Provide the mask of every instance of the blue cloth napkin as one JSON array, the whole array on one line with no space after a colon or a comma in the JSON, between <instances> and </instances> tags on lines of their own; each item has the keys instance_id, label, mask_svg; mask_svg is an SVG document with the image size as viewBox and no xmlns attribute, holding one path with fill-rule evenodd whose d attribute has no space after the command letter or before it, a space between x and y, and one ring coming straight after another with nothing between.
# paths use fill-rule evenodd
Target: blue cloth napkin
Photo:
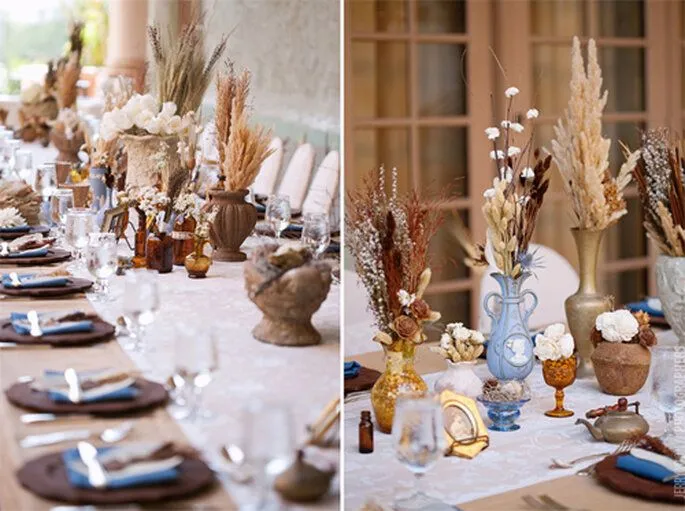
<instances>
[{"instance_id":1,"label":"blue cloth napkin","mask_svg":"<svg viewBox=\"0 0 685 511\"><path fill-rule=\"evenodd\" d=\"M646 298L645 300L636 302L632 302L625 305L625 308L634 313L640 311L645 312L651 316L656 317L664 317L664 313L663 310L658 310L653 308L648 305L648 301Z\"/></svg>"},{"instance_id":2,"label":"blue cloth napkin","mask_svg":"<svg viewBox=\"0 0 685 511\"><path fill-rule=\"evenodd\" d=\"M8 255L2 257L13 258L36 257L42 257L47 255L48 251L48 247L42 247L40 248L30 249L16 252L12 252Z\"/></svg>"},{"instance_id":3,"label":"blue cloth napkin","mask_svg":"<svg viewBox=\"0 0 685 511\"><path fill-rule=\"evenodd\" d=\"M22 226L6 227L0 227L0 233L11 233L26 232L30 230L32 228L28 225L20 225Z\"/></svg>"},{"instance_id":4,"label":"blue cloth napkin","mask_svg":"<svg viewBox=\"0 0 685 511\"><path fill-rule=\"evenodd\" d=\"M106 487L112 489L125 488L158 484L172 481L178 478L179 472L178 468L172 468L133 476L117 478L109 477ZM65 450L62 456L65 465L67 469L67 474L69 482L72 486L79 488L92 488L86 475L82 474L74 469L74 464L81 463L80 457L76 448ZM114 447L102 447L97 449L99 456L118 448Z\"/></svg>"},{"instance_id":5,"label":"blue cloth napkin","mask_svg":"<svg viewBox=\"0 0 685 511\"><path fill-rule=\"evenodd\" d=\"M626 454L618 457L616 463L616 467L639 477L652 480L658 482L662 482L669 477L675 475L675 473L655 462L640 459L630 454Z\"/></svg>"},{"instance_id":6,"label":"blue cloth napkin","mask_svg":"<svg viewBox=\"0 0 685 511\"><path fill-rule=\"evenodd\" d=\"M351 361L349 362L344 362L344 375L345 379L350 379L355 377L359 374L361 366L357 361Z\"/></svg>"},{"instance_id":7,"label":"blue cloth napkin","mask_svg":"<svg viewBox=\"0 0 685 511\"><path fill-rule=\"evenodd\" d=\"M96 397L85 397L82 402L87 403L91 403L121 400L130 400L135 398L139 393L138 389L131 385L131 386L115 390L106 394L100 395ZM71 403L68 397L68 391L63 392L51 390L47 392L49 397L53 402L62 403ZM86 380L90 377L95 376L101 371L86 371L78 373L80 380ZM44 370L44 377L62 376L64 372L53 370Z\"/></svg>"},{"instance_id":8,"label":"blue cloth napkin","mask_svg":"<svg viewBox=\"0 0 685 511\"><path fill-rule=\"evenodd\" d=\"M8 274L2 274L2 285L7 288L30 288L53 287L62 287L67 285L68 281L68 277L37 277L33 274L25 274L19 275L19 279L22 285L16 287L12 285L12 282ZM40 280L36 282L31 280L40 278Z\"/></svg>"},{"instance_id":9,"label":"blue cloth napkin","mask_svg":"<svg viewBox=\"0 0 685 511\"><path fill-rule=\"evenodd\" d=\"M67 321L48 326L41 325L41 329L44 335L50 335L85 332L89 332L93 330L93 322L89 320L83 320L79 321ZM12 325L16 333L22 335L30 335L30 325L24 317L24 319L12 320Z\"/></svg>"}]
</instances>

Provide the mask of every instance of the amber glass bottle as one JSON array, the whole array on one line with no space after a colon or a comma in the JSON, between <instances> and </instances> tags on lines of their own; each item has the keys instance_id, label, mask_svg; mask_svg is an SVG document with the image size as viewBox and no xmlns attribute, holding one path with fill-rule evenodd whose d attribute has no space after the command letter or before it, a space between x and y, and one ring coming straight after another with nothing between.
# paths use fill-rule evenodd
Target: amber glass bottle
<instances>
[{"instance_id":1,"label":"amber glass bottle","mask_svg":"<svg viewBox=\"0 0 685 511\"><path fill-rule=\"evenodd\" d=\"M359 452L364 454L373 452L374 448L373 431L373 424L371 420L371 412L366 410L361 412L361 417L359 425Z\"/></svg>"}]
</instances>

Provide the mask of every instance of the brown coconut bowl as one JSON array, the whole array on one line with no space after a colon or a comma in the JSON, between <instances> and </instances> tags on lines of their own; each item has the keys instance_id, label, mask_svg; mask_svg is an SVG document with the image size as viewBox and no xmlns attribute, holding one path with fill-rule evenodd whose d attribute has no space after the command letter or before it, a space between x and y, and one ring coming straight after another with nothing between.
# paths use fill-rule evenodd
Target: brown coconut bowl
<instances>
[{"instance_id":1,"label":"brown coconut bowl","mask_svg":"<svg viewBox=\"0 0 685 511\"><path fill-rule=\"evenodd\" d=\"M629 396L638 392L644 385L648 377L651 360L651 353L648 349L637 343L623 343L601 342L596 347L591 357L597 379L602 391L608 394L619 396Z\"/></svg>"},{"instance_id":2,"label":"brown coconut bowl","mask_svg":"<svg viewBox=\"0 0 685 511\"><path fill-rule=\"evenodd\" d=\"M315 345L321 343L321 334L312 326L311 316L318 310L328 294L331 282L331 268L325 264L308 264L289 270L256 296L252 295L266 279L257 269L253 261L249 260L244 265L245 286L249 297L263 313L263 318L253 330L253 336L260 341L277 345L296 346Z\"/></svg>"}]
</instances>

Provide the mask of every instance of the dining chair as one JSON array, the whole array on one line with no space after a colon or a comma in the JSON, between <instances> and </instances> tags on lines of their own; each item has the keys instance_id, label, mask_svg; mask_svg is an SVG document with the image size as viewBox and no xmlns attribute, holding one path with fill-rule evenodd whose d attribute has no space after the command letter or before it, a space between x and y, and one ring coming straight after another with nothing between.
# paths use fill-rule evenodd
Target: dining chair
<instances>
[{"instance_id":1,"label":"dining chair","mask_svg":"<svg viewBox=\"0 0 685 511\"><path fill-rule=\"evenodd\" d=\"M564 303L566 298L577 291L579 283L578 274L571 264L562 256L551 248L541 245L531 244L530 248L541 261L541 267L535 269L534 274L525 281L522 287L524 289L531 289L538 296L538 304L529 320L529 326L531 330L542 328L554 323L566 323L566 319ZM498 270L490 266L487 271L482 274L480 292L481 301L488 292L501 292L497 283L489 274ZM480 303L478 329L483 332L489 332L491 328L491 321ZM530 304L528 299L526 306Z\"/></svg>"},{"instance_id":2,"label":"dining chair","mask_svg":"<svg viewBox=\"0 0 685 511\"><path fill-rule=\"evenodd\" d=\"M313 178L302 207L302 213L321 213L330 216L332 207L335 201L338 191L340 172L340 156L338 151L332 150L326 155L319 166Z\"/></svg>"},{"instance_id":3,"label":"dining chair","mask_svg":"<svg viewBox=\"0 0 685 511\"><path fill-rule=\"evenodd\" d=\"M345 268L343 273L344 283L344 314L345 336L345 356L349 356L374 351L380 350L381 346L372 340L376 332L374 316L368 307L368 298L366 290L363 286L356 272Z\"/></svg>"},{"instance_id":4,"label":"dining chair","mask_svg":"<svg viewBox=\"0 0 685 511\"><path fill-rule=\"evenodd\" d=\"M297 148L293 154L282 178L277 193L289 196L292 210L301 210L305 196L309 186L309 182L314 163L315 155L314 147L308 143L303 143Z\"/></svg>"},{"instance_id":5,"label":"dining chair","mask_svg":"<svg viewBox=\"0 0 685 511\"><path fill-rule=\"evenodd\" d=\"M284 144L282 139L278 137L273 137L268 148L274 150L262 163L258 174L252 186L254 194L267 196L273 193L279 176L283 161L284 149Z\"/></svg>"}]
</instances>

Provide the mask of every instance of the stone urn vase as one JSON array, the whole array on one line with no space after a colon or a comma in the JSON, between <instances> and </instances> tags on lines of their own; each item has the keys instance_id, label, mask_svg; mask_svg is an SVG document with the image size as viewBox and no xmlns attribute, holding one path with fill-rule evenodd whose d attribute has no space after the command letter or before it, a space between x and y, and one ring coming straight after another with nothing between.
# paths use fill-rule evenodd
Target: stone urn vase
<instances>
[{"instance_id":1,"label":"stone urn vase","mask_svg":"<svg viewBox=\"0 0 685 511\"><path fill-rule=\"evenodd\" d=\"M312 315L318 310L328 294L332 278L330 267L326 264L311 263L288 270L276 278L267 276L259 270L257 261L248 260L244 266L245 287L251 300L262 311L263 317L251 332L255 338L263 342L284 346L306 346L319 344L322 338L311 322Z\"/></svg>"},{"instance_id":2,"label":"stone urn vase","mask_svg":"<svg viewBox=\"0 0 685 511\"><path fill-rule=\"evenodd\" d=\"M674 331L678 339L680 346L685 346L685 257L673 257L664 255L660 255L657 259L655 267L657 292L661 302L665 317L671 327Z\"/></svg>"},{"instance_id":3,"label":"stone urn vase","mask_svg":"<svg viewBox=\"0 0 685 511\"><path fill-rule=\"evenodd\" d=\"M120 139L124 146L127 160L126 185L139 187L156 185L161 180L162 190L166 191L170 189L172 183L176 183L180 176L184 173L178 153L178 137L174 135L165 136L157 135L127 135L121 135Z\"/></svg>"},{"instance_id":4,"label":"stone urn vase","mask_svg":"<svg viewBox=\"0 0 685 511\"><path fill-rule=\"evenodd\" d=\"M210 238L215 249L213 259L219 261L239 262L246 260L246 254L240 250L241 245L252 232L257 222L257 211L254 205L245 200L249 190L241 190L232 192L217 190L211 190L208 192L210 204L218 206L217 216L210 228Z\"/></svg>"},{"instance_id":5,"label":"stone urn vase","mask_svg":"<svg viewBox=\"0 0 685 511\"><path fill-rule=\"evenodd\" d=\"M54 130L54 129L50 131L50 141L58 151L57 161L65 162L78 163L80 162L78 155L78 153L85 142L84 133L80 130L76 131L71 138L67 138L66 134L62 131Z\"/></svg>"},{"instance_id":6,"label":"stone urn vase","mask_svg":"<svg viewBox=\"0 0 685 511\"><path fill-rule=\"evenodd\" d=\"M599 342L595 348L591 357L597 380L602 391L608 394L619 396L629 396L637 393L644 385L648 377L651 360L651 354L649 349L637 343Z\"/></svg>"}]
</instances>

